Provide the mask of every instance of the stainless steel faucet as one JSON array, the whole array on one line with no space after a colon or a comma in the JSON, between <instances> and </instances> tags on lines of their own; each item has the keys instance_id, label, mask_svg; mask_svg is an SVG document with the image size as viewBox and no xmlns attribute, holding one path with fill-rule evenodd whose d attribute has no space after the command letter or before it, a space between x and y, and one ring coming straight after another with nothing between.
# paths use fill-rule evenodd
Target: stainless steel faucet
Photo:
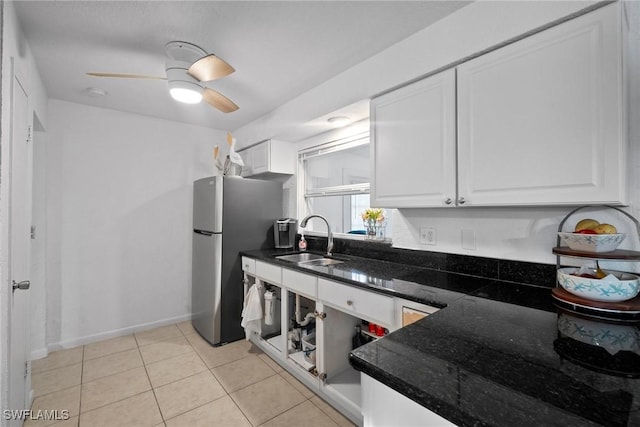
<instances>
[{"instance_id":1,"label":"stainless steel faucet","mask_svg":"<svg viewBox=\"0 0 640 427\"><path fill-rule=\"evenodd\" d=\"M309 219L316 217L323 220L326 224L327 228L328 239L327 250L326 256L331 256L334 243L333 242L333 235L329 224L326 218L320 215L316 214L312 214L305 217L300 223L300 227L305 228Z\"/></svg>"}]
</instances>

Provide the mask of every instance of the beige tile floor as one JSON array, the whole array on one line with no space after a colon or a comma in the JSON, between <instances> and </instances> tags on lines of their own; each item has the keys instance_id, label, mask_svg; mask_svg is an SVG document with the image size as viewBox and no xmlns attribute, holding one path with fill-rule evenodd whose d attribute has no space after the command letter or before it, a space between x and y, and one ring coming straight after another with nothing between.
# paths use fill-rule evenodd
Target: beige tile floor
<instances>
[{"instance_id":1,"label":"beige tile floor","mask_svg":"<svg viewBox=\"0 0 640 427\"><path fill-rule=\"evenodd\" d=\"M24 426L54 425L58 427L83 426L162 426L171 427L192 426L257 427L297 426L316 427L354 426L351 422L316 395L256 347L244 340L220 347L212 347L196 333L190 322L184 322L52 353L47 358L32 361L32 384L35 394L32 410L69 410L70 419L62 421L27 420Z\"/></svg>"}]
</instances>

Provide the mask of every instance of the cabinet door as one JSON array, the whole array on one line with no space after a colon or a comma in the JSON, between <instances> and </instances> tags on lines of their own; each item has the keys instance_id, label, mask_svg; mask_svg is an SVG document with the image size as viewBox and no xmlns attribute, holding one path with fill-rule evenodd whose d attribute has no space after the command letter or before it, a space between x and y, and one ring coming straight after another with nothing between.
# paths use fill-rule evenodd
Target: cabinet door
<instances>
[{"instance_id":1,"label":"cabinet door","mask_svg":"<svg viewBox=\"0 0 640 427\"><path fill-rule=\"evenodd\" d=\"M371 105L371 156L372 162L371 205L381 207L409 207L452 206L456 196L455 85L455 70L451 69L412 84L374 99Z\"/></svg>"},{"instance_id":2,"label":"cabinet door","mask_svg":"<svg viewBox=\"0 0 640 427\"><path fill-rule=\"evenodd\" d=\"M244 165L241 172L241 176L243 177L247 177L252 175L252 160L251 149L246 149L238 152L240 155L243 161Z\"/></svg>"},{"instance_id":3,"label":"cabinet door","mask_svg":"<svg viewBox=\"0 0 640 427\"><path fill-rule=\"evenodd\" d=\"M252 175L263 173L270 171L269 166L270 142L266 141L255 146L251 148L252 166Z\"/></svg>"},{"instance_id":4,"label":"cabinet door","mask_svg":"<svg viewBox=\"0 0 640 427\"><path fill-rule=\"evenodd\" d=\"M620 18L618 5L610 5L464 63L458 67L458 193L467 205L524 205L549 204L625 203L625 141Z\"/></svg>"}]
</instances>

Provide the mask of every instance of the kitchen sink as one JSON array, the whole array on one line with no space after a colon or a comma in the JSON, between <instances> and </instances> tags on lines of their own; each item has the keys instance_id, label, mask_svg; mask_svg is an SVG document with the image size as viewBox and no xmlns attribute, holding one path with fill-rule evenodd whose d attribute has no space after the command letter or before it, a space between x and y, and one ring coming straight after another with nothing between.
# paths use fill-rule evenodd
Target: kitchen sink
<instances>
[{"instance_id":1,"label":"kitchen sink","mask_svg":"<svg viewBox=\"0 0 640 427\"><path fill-rule=\"evenodd\" d=\"M313 260L317 260L324 259L322 255L303 252L305 253L301 253L286 255L277 256L274 258L295 263L305 262Z\"/></svg>"},{"instance_id":2,"label":"kitchen sink","mask_svg":"<svg viewBox=\"0 0 640 427\"><path fill-rule=\"evenodd\" d=\"M315 259L303 262L298 263L299 265L303 267L308 266L324 266L343 263L344 261L339 260L330 258L323 258L319 259Z\"/></svg>"},{"instance_id":3,"label":"kitchen sink","mask_svg":"<svg viewBox=\"0 0 640 427\"><path fill-rule=\"evenodd\" d=\"M302 267L309 266L324 266L343 263L344 261L339 260L332 258L328 258L321 255L310 253L304 252L306 253L301 253L277 256L274 258L290 262L295 263Z\"/></svg>"}]
</instances>

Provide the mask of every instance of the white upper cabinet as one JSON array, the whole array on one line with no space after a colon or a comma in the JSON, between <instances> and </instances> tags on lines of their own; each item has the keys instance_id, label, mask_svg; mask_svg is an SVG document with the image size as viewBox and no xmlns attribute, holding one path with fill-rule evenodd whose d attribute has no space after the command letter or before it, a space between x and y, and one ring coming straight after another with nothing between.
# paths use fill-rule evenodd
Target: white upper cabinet
<instances>
[{"instance_id":1,"label":"white upper cabinet","mask_svg":"<svg viewBox=\"0 0 640 427\"><path fill-rule=\"evenodd\" d=\"M455 109L455 71L451 69L371 100L371 156L373 175L371 185L371 205L379 207L415 207L451 205L456 196Z\"/></svg>"},{"instance_id":2,"label":"white upper cabinet","mask_svg":"<svg viewBox=\"0 0 640 427\"><path fill-rule=\"evenodd\" d=\"M267 140L245 149L238 152L241 156L245 165L242 170L241 176L246 177L273 174L294 174L295 168L295 152L291 144L286 142L274 140Z\"/></svg>"},{"instance_id":3,"label":"white upper cabinet","mask_svg":"<svg viewBox=\"0 0 640 427\"><path fill-rule=\"evenodd\" d=\"M383 207L459 206L560 205L600 203L626 204L627 151L625 86L623 68L623 28L620 4L612 4L545 30L460 64L456 67L372 100L372 205Z\"/></svg>"},{"instance_id":4,"label":"white upper cabinet","mask_svg":"<svg viewBox=\"0 0 640 427\"><path fill-rule=\"evenodd\" d=\"M619 24L619 9L615 4L567 22L462 64L458 68L458 136L459 196L469 205L495 205L625 203L625 145L621 28Z\"/></svg>"}]
</instances>

